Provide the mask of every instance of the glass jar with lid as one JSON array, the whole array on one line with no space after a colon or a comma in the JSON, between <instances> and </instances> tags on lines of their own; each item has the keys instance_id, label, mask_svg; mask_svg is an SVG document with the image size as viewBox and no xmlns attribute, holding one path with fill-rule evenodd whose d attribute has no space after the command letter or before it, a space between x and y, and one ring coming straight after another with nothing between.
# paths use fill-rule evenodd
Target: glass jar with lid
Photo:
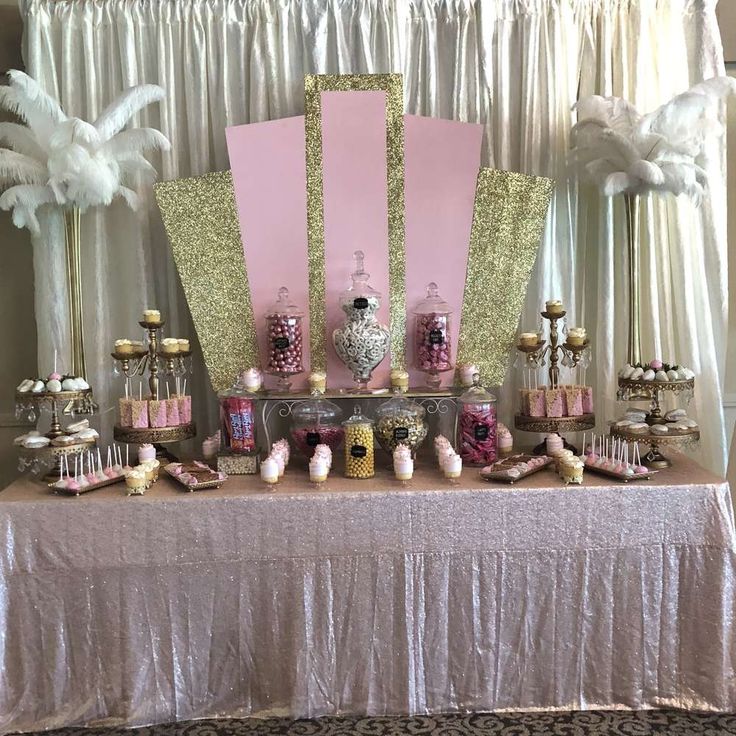
<instances>
[{"instance_id":1,"label":"glass jar with lid","mask_svg":"<svg viewBox=\"0 0 736 736\"><path fill-rule=\"evenodd\" d=\"M291 435L297 448L306 458L311 458L317 445L327 444L334 453L342 443L344 436L344 431L341 424L343 413L338 405L324 398L319 390L314 390L310 399L294 407L292 411L292 422Z\"/></svg>"},{"instance_id":2,"label":"glass jar with lid","mask_svg":"<svg viewBox=\"0 0 736 736\"><path fill-rule=\"evenodd\" d=\"M441 381L440 374L453 369L450 327L450 319L452 311L448 303L440 297L437 284L432 282L427 285L427 295L414 309L415 321L415 367L427 375L427 386L434 390L439 389Z\"/></svg>"},{"instance_id":3,"label":"glass jar with lid","mask_svg":"<svg viewBox=\"0 0 736 736\"><path fill-rule=\"evenodd\" d=\"M375 472L374 451L373 422L367 417L363 415L360 406L355 406L353 415L343 423L345 447L344 451L345 463L345 476L349 478L363 479L373 477Z\"/></svg>"},{"instance_id":4,"label":"glass jar with lid","mask_svg":"<svg viewBox=\"0 0 736 736\"><path fill-rule=\"evenodd\" d=\"M497 412L496 397L480 385L480 376L475 373L473 386L468 389L459 397L457 451L465 464L483 466L495 462L497 458Z\"/></svg>"},{"instance_id":5,"label":"glass jar with lid","mask_svg":"<svg viewBox=\"0 0 736 736\"><path fill-rule=\"evenodd\" d=\"M414 457L418 448L427 436L428 426L425 408L416 402L403 395L403 388L396 386L393 397L381 405L376 412L375 432L378 443L386 451L392 454L398 445L402 444L409 448Z\"/></svg>"},{"instance_id":6,"label":"glass jar with lid","mask_svg":"<svg viewBox=\"0 0 736 736\"><path fill-rule=\"evenodd\" d=\"M364 269L364 255L362 251L354 251L355 270L351 275L352 285L340 295L339 299L341 307L346 316L343 326L333 331L333 342L337 355L351 372L359 390L365 390L375 367L383 360L389 350L389 329L378 321L376 314L380 306L381 294L368 284L369 275Z\"/></svg>"},{"instance_id":7,"label":"glass jar with lid","mask_svg":"<svg viewBox=\"0 0 736 736\"><path fill-rule=\"evenodd\" d=\"M256 395L247 388L245 372L239 375L231 388L221 391L218 395L220 407L221 433L221 450L226 453L250 455L257 453L256 436L255 407Z\"/></svg>"},{"instance_id":8,"label":"glass jar with lid","mask_svg":"<svg viewBox=\"0 0 736 736\"><path fill-rule=\"evenodd\" d=\"M265 315L267 330L267 344L268 354L265 372L279 377L278 390L288 392L291 386L290 377L303 372L302 357L303 329L302 324L303 313L290 299L288 289L282 286L278 292L277 300L268 308Z\"/></svg>"}]
</instances>

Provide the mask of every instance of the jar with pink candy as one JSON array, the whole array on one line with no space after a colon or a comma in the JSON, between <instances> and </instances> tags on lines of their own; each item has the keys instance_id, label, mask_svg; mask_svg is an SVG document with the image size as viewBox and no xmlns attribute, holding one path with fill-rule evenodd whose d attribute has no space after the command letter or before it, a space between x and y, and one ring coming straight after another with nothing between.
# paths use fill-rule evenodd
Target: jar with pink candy
<instances>
[{"instance_id":1,"label":"jar with pink candy","mask_svg":"<svg viewBox=\"0 0 736 736\"><path fill-rule=\"evenodd\" d=\"M435 390L440 389L441 379L440 374L453 369L450 327L450 318L452 311L448 303L439 296L437 284L433 282L427 285L427 296L417 306L414 311L415 319L415 367L427 375L426 383L429 388Z\"/></svg>"},{"instance_id":2,"label":"jar with pink candy","mask_svg":"<svg viewBox=\"0 0 736 736\"><path fill-rule=\"evenodd\" d=\"M288 392L291 386L290 377L303 372L302 357L303 332L302 327L303 312L295 305L291 303L287 287L281 287L278 292L278 298L266 312L268 351L265 372L279 377L277 387L279 391Z\"/></svg>"},{"instance_id":3,"label":"jar with pink candy","mask_svg":"<svg viewBox=\"0 0 736 736\"><path fill-rule=\"evenodd\" d=\"M457 450L464 463L469 465L484 466L495 462L497 458L497 416L496 397L480 385L480 378L477 373L474 377L474 385L466 391L459 397Z\"/></svg>"},{"instance_id":4,"label":"jar with pink candy","mask_svg":"<svg viewBox=\"0 0 736 736\"><path fill-rule=\"evenodd\" d=\"M291 429L291 436L296 446L303 456L309 459L314 455L315 449L318 445L328 445L334 454L343 442L344 434L342 423L343 412L336 404L324 398L321 391L314 390L310 399L296 405L292 411L293 425Z\"/></svg>"}]
</instances>

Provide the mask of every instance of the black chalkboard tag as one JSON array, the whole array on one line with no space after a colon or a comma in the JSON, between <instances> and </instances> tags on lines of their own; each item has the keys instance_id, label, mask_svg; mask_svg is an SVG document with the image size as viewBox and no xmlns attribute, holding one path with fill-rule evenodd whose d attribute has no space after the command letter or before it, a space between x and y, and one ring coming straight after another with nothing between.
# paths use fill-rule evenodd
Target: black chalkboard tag
<instances>
[{"instance_id":1,"label":"black chalkboard tag","mask_svg":"<svg viewBox=\"0 0 736 736\"><path fill-rule=\"evenodd\" d=\"M488 439L489 435L489 429L488 425L484 424L476 424L474 428L474 436L476 440L480 441L484 441Z\"/></svg>"},{"instance_id":2,"label":"black chalkboard tag","mask_svg":"<svg viewBox=\"0 0 736 736\"><path fill-rule=\"evenodd\" d=\"M406 427L396 427L393 431L393 436L395 441L402 441L408 439L409 435L409 429Z\"/></svg>"},{"instance_id":3,"label":"black chalkboard tag","mask_svg":"<svg viewBox=\"0 0 736 736\"><path fill-rule=\"evenodd\" d=\"M444 335L443 331L439 329L435 329L430 331L429 336L429 343L434 345L435 344L444 344Z\"/></svg>"},{"instance_id":4,"label":"black chalkboard tag","mask_svg":"<svg viewBox=\"0 0 736 736\"><path fill-rule=\"evenodd\" d=\"M361 310L366 309L369 305L367 298L360 297L353 300L353 308Z\"/></svg>"},{"instance_id":5,"label":"black chalkboard tag","mask_svg":"<svg viewBox=\"0 0 736 736\"><path fill-rule=\"evenodd\" d=\"M367 453L367 447L360 445L352 445L350 450L351 456L357 458L361 458L366 457Z\"/></svg>"},{"instance_id":6,"label":"black chalkboard tag","mask_svg":"<svg viewBox=\"0 0 736 736\"><path fill-rule=\"evenodd\" d=\"M274 342L274 346L276 349L283 350L288 348L290 344L289 338L281 336L275 339Z\"/></svg>"},{"instance_id":7,"label":"black chalkboard tag","mask_svg":"<svg viewBox=\"0 0 736 736\"><path fill-rule=\"evenodd\" d=\"M311 447L316 447L320 442L320 434L316 432L307 432L306 437L306 444Z\"/></svg>"}]
</instances>

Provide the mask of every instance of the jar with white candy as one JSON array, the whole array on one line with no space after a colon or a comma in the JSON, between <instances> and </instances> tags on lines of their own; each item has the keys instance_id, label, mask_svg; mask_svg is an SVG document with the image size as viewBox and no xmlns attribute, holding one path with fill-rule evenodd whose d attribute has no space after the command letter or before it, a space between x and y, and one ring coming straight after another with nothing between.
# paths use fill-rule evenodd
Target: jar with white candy
<instances>
[{"instance_id":1,"label":"jar with white candy","mask_svg":"<svg viewBox=\"0 0 736 736\"><path fill-rule=\"evenodd\" d=\"M302 327L303 312L290 301L288 289L282 286L278 292L278 298L266 312L267 336L268 353L265 372L279 377L278 390L283 391L289 391L291 384L289 377L303 372L302 355L303 332Z\"/></svg>"},{"instance_id":2,"label":"jar with white candy","mask_svg":"<svg viewBox=\"0 0 736 736\"><path fill-rule=\"evenodd\" d=\"M427 285L427 296L417 306L414 311L415 317L415 367L427 374L427 386L431 389L435 390L439 388L441 382L440 373L451 370L453 366L451 355L450 317L452 311L448 303L439 296L437 283L432 282Z\"/></svg>"},{"instance_id":3,"label":"jar with white candy","mask_svg":"<svg viewBox=\"0 0 736 736\"><path fill-rule=\"evenodd\" d=\"M380 306L381 295L368 284L369 275L364 269L364 253L358 250L354 254L355 270L351 275L352 285L340 295L340 305L346 316L345 324L333 332L333 342L337 355L351 372L359 390L365 390L375 367L383 360L389 349L389 329L377 321L376 314Z\"/></svg>"}]
</instances>

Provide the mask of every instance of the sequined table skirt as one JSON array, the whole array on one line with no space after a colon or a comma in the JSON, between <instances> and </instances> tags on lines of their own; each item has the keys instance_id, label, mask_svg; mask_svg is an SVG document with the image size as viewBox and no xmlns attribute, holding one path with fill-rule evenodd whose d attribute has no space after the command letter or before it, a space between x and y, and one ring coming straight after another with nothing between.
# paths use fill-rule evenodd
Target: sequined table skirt
<instances>
[{"instance_id":1,"label":"sequined table skirt","mask_svg":"<svg viewBox=\"0 0 736 736\"><path fill-rule=\"evenodd\" d=\"M734 604L736 545L728 485L685 459L649 484L615 485L588 475L585 486L565 489L545 470L520 487L488 486L467 470L460 487L451 488L432 471L418 472L410 489L398 489L385 471L371 481L350 481L334 476L323 491L313 491L300 472L269 494L254 477L234 477L220 490L185 494L164 478L144 497L125 498L122 484L76 498L54 497L31 480L19 480L0 494L0 730L36 730L102 722L135 725L206 717L281 714L308 716L332 713L391 714L457 710L629 708L668 707L736 711Z\"/></svg>"}]
</instances>

